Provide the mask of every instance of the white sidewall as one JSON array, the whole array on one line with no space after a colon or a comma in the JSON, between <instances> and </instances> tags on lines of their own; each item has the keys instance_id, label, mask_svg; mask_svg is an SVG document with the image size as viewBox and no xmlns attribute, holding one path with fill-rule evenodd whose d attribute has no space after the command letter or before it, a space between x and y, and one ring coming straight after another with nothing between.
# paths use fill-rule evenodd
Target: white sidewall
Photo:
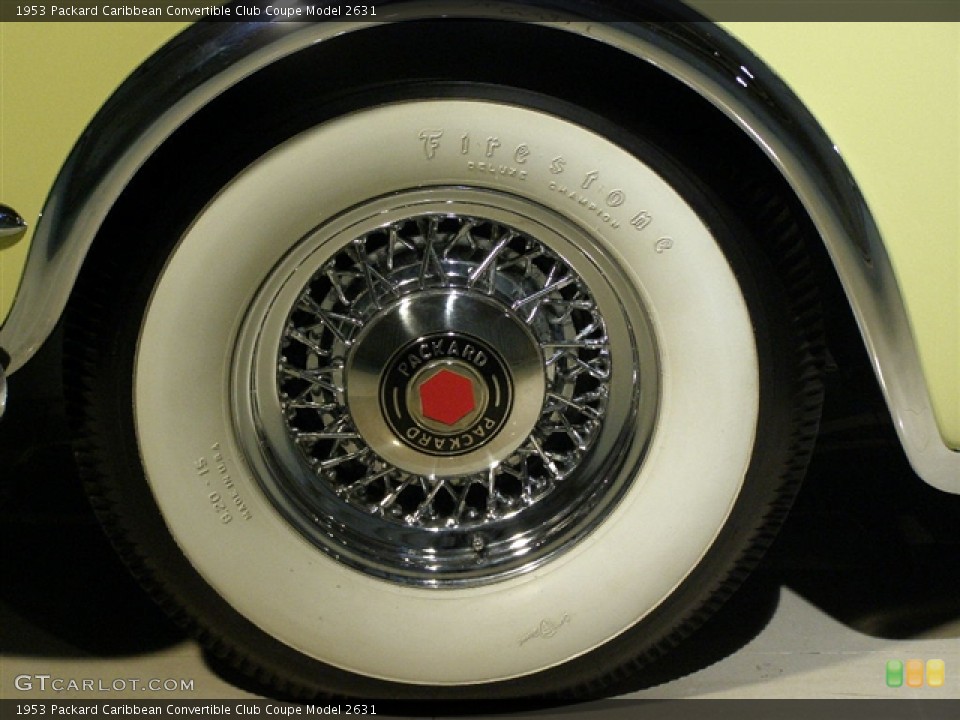
<instances>
[{"instance_id":1,"label":"white sidewall","mask_svg":"<svg viewBox=\"0 0 960 720\"><path fill-rule=\"evenodd\" d=\"M637 623L682 582L713 542L739 492L752 452L758 413L758 364L748 311L730 267L710 233L686 202L646 165L595 133L544 113L490 102L439 100L386 105L331 121L288 141L245 170L212 201L182 239L162 273L148 307L137 352L134 393L137 434L147 477L170 531L193 566L236 610L275 638L320 661L369 676L407 683L464 684L512 678L554 666L600 645ZM282 519L258 487L234 438L230 404L231 356L245 311L267 274L299 240L328 218L373 196L435 184L493 188L533 200L578 222L620 264L637 289L652 320L661 366L661 399L654 437L637 479L600 527L571 549L532 572L486 586L441 590L401 586L363 575L320 552ZM630 221L645 211L653 221L639 230Z\"/></svg>"}]
</instances>

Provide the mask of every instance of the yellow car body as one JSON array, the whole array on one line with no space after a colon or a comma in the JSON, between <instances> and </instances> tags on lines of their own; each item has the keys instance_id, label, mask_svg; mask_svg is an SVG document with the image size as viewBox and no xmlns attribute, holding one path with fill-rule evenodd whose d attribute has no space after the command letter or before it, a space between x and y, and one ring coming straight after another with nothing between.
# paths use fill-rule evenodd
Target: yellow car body
<instances>
[{"instance_id":1,"label":"yellow car body","mask_svg":"<svg viewBox=\"0 0 960 720\"><path fill-rule=\"evenodd\" d=\"M729 23L725 26L780 74L821 123L855 178L878 224L908 311L943 440L953 449L960 448L960 200L960 25L953 23L814 23Z\"/></svg>"},{"instance_id":2,"label":"yellow car body","mask_svg":"<svg viewBox=\"0 0 960 720\"><path fill-rule=\"evenodd\" d=\"M776 71L820 122L854 177L880 229L911 325L915 345L940 437L923 440L960 449L960 135L960 26L954 23L783 23L727 22L724 27ZM137 66L183 29L185 23L16 23L0 25L2 112L0 116L0 201L18 210L30 226L22 238L0 240L0 318L5 318L14 303L31 243L31 236L47 196L73 145L100 107Z\"/></svg>"},{"instance_id":3,"label":"yellow car body","mask_svg":"<svg viewBox=\"0 0 960 720\"><path fill-rule=\"evenodd\" d=\"M0 115L0 201L18 210L28 223L28 233L14 242L4 242L0 248L0 318L5 318L13 303L26 260L33 229L54 182L72 148L91 119L113 92L139 64L184 27L184 23L55 23L7 22L0 24L0 49L3 59L0 69L0 88L3 100Z\"/></svg>"}]
</instances>

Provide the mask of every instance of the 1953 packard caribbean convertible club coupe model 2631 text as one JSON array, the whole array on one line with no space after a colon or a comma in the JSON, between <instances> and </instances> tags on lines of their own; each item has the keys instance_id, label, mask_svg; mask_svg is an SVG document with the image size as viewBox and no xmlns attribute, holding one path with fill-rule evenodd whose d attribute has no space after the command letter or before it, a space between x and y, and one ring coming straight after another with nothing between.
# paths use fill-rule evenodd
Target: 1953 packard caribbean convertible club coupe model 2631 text
<instances>
[{"instance_id":1,"label":"1953 packard caribbean convertible club coupe model 2631 text","mask_svg":"<svg viewBox=\"0 0 960 720\"><path fill-rule=\"evenodd\" d=\"M117 548L149 590L229 661L280 694L409 698L587 697L648 666L702 624L753 568L792 503L818 435L825 395L849 377L867 377L880 392L910 463L922 480L948 493L960 492L959 36L957 23L785 23L712 21L676 1L564 0L442 3L401 0L376 3L374 18L340 16L328 22L6 23L2 26L2 290L0 306L3 385L47 340L63 343L65 397L84 483Z\"/></svg>"}]
</instances>

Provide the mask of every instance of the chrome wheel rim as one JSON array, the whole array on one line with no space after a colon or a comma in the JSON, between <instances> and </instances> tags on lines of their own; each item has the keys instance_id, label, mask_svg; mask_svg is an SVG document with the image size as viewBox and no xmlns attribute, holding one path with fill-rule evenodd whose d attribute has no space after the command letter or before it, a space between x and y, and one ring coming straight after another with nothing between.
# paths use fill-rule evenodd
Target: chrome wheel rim
<instances>
[{"instance_id":1,"label":"chrome wheel rim","mask_svg":"<svg viewBox=\"0 0 960 720\"><path fill-rule=\"evenodd\" d=\"M362 204L309 233L268 275L245 317L233 361L233 412L237 438L264 492L284 518L317 548L361 572L402 584L439 586L479 584L528 571L572 547L601 522L634 478L652 433L658 400L657 358L649 323L634 283L599 239L561 216L525 199L481 189L438 188L399 193Z\"/></svg>"}]
</instances>

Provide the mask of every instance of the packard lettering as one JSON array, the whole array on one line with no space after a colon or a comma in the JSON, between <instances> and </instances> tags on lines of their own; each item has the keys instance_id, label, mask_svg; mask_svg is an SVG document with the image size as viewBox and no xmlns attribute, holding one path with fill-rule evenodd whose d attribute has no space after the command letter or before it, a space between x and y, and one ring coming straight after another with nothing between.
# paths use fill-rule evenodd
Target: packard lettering
<instances>
[{"instance_id":1,"label":"packard lettering","mask_svg":"<svg viewBox=\"0 0 960 720\"><path fill-rule=\"evenodd\" d=\"M484 367L488 361L486 353L482 350L469 343L458 343L457 339L441 338L419 344L413 351L407 353L406 358L397 364L397 370L405 377L410 377L413 371L428 360L447 357L458 357L479 368Z\"/></svg>"}]
</instances>

